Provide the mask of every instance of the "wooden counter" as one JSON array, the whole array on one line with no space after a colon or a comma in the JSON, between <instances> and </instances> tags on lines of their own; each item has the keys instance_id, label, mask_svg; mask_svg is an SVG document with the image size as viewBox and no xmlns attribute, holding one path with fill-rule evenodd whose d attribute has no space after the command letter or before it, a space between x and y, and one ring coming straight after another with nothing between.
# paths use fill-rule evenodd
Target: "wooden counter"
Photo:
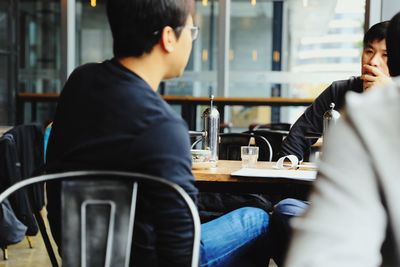
<instances>
[{"instance_id":1,"label":"wooden counter","mask_svg":"<svg viewBox=\"0 0 400 267\"><path fill-rule=\"evenodd\" d=\"M215 97L214 102L220 113L220 121L224 123L224 107L229 106L306 106L310 105L314 100L310 98L292 98L270 97L267 98L263 97L254 97L250 98L242 97ZM209 105L210 101L208 97L178 96L167 95L161 97L172 105L177 105L181 106L181 114L188 124L190 130L196 130L197 106L204 105ZM57 102L59 95L58 93L27 93L21 92L16 94L17 112L17 123L24 123L24 112L26 103L31 103L31 112L32 116L31 121L36 121L36 113L37 103Z\"/></svg>"}]
</instances>

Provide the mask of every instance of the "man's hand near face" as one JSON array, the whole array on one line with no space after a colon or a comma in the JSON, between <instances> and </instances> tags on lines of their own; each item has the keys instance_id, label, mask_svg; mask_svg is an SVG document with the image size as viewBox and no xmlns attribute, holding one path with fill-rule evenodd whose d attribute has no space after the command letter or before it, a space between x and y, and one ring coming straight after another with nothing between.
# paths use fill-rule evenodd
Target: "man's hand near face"
<instances>
[{"instance_id":1,"label":"man's hand near face","mask_svg":"<svg viewBox=\"0 0 400 267\"><path fill-rule=\"evenodd\" d=\"M372 87L378 85L382 85L387 84L392 82L392 80L390 76L386 75L383 71L378 68L374 66L368 65L364 64L366 65L363 65L363 73L361 77L363 81L363 90L367 90Z\"/></svg>"}]
</instances>

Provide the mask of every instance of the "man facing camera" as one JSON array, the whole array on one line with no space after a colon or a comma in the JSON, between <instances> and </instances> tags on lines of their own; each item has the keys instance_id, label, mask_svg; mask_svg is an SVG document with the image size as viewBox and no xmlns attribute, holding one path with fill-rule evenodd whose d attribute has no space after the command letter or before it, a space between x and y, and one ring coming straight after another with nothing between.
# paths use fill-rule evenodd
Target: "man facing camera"
<instances>
[{"instance_id":1,"label":"man facing camera","mask_svg":"<svg viewBox=\"0 0 400 267\"><path fill-rule=\"evenodd\" d=\"M77 170L97 170L101 169L145 173L163 178L179 185L196 201L198 192L191 170L190 142L186 123L156 92L161 80L180 76L184 70L199 29L193 23L195 0L109 0L107 4L107 14L112 33L114 58L100 63L87 64L79 67L71 74L60 96L47 149L47 172L55 172ZM158 192L142 187L142 196L138 201L132 245L132 257L136 266L190 266L192 238L191 218L180 206L172 193ZM234 266L239 260L247 262L243 266L266 266L266 259L263 249L269 218L267 213L258 208L242 208L201 226L201 266ZM60 185L52 182L48 187L48 216L52 232L57 244L61 246L60 210Z\"/></svg>"},{"instance_id":2,"label":"man facing camera","mask_svg":"<svg viewBox=\"0 0 400 267\"><path fill-rule=\"evenodd\" d=\"M364 46L361 59L361 76L334 82L325 90L321 94L296 122L291 129L289 134L283 142L280 154L283 156L293 154L302 160L309 154L310 148L315 140L306 138L307 134L312 133L322 134L323 126L323 115L329 109L332 102L335 104L335 109L339 110L345 105L345 94L350 91L360 93L367 90L373 86L386 84L391 82L387 63L386 40L386 32L390 22L386 21L374 25L364 34L363 46ZM279 266L283 265L284 259L292 233L292 229L289 223L292 218L302 215L309 207L309 203L294 199L284 199L275 206L270 222L270 228L272 244L269 250L271 256Z\"/></svg>"},{"instance_id":3,"label":"man facing camera","mask_svg":"<svg viewBox=\"0 0 400 267\"><path fill-rule=\"evenodd\" d=\"M324 156L321 161L318 177L311 195L312 204L305 215L293 221L294 233L285 266L296 267L304 266L315 267L355 267L400 266L400 213L398 208L400 183L398 168L400 160L400 143L399 138L400 120L397 115L400 111L400 81L398 77L400 73L400 12L391 19L387 32L388 66L392 77L396 77L393 83L372 90L362 95L350 93L346 97L346 106L343 113L343 117L332 130L332 134L324 147Z\"/></svg>"},{"instance_id":4,"label":"man facing camera","mask_svg":"<svg viewBox=\"0 0 400 267\"><path fill-rule=\"evenodd\" d=\"M303 114L295 123L291 129L289 134L283 142L280 153L281 156L289 155L293 154L302 160L309 154L311 146L317 140L307 138L308 134L322 134L323 126L323 114L330 109L330 104L335 103L335 110L340 110L344 105L345 94L349 91L360 93L370 88L375 85L389 83L391 80L387 65L387 56L385 39L387 29L389 22L387 21L375 24L365 33L363 41L363 50L361 58L361 77L352 77L347 80L335 81L316 98L312 105L307 108Z\"/></svg>"}]
</instances>

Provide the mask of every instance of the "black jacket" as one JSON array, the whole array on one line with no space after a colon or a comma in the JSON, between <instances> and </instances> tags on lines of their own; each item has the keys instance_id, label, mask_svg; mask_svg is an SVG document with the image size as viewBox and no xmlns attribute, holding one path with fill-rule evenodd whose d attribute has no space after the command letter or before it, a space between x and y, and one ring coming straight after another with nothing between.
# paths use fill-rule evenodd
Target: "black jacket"
<instances>
[{"instance_id":1,"label":"black jacket","mask_svg":"<svg viewBox=\"0 0 400 267\"><path fill-rule=\"evenodd\" d=\"M89 169L103 169L146 173L164 178L180 185L196 202L197 192L191 170L190 142L186 123L157 93L152 90L146 82L113 59L99 64L87 64L76 69L69 78L60 96L48 145L46 162L49 172ZM188 266L191 256L192 232L189 215L178 208L174 208L175 196L170 196L170 207L158 202L154 192L145 192L148 198L139 200L133 236L133 257L136 266L158 266L158 262L162 262L164 266ZM52 231L58 244L60 244L60 198L58 185L53 183L48 186L48 212ZM150 207L165 207L160 209Z\"/></svg>"},{"instance_id":2,"label":"black jacket","mask_svg":"<svg viewBox=\"0 0 400 267\"><path fill-rule=\"evenodd\" d=\"M306 134L313 133L322 135L323 125L323 115L329 108L330 103L335 103L335 110L340 110L344 105L345 99L345 95L348 91L352 91L360 93L363 91L362 80L358 77L351 77L350 79L346 80L335 81L316 98L312 105L309 106L292 127L289 134L283 142L280 153L280 156L289 155L296 155L300 160L304 158L306 154L309 154L310 148L316 141L316 139L312 139L306 138Z\"/></svg>"},{"instance_id":3,"label":"black jacket","mask_svg":"<svg viewBox=\"0 0 400 267\"><path fill-rule=\"evenodd\" d=\"M11 130L7 131L1 139L1 146L0 150L3 157L0 162L1 166L1 185L3 188L8 187L15 183L30 177L40 174L39 170L43 167L44 162L43 155L43 137L42 126L39 124L26 124L13 127ZM40 211L44 205L44 190L43 185L38 184L29 189L21 189L10 197L10 202L19 220L28 227L26 235L32 236L38 234L38 227L32 211ZM28 194L29 191L33 194Z\"/></svg>"},{"instance_id":4,"label":"black jacket","mask_svg":"<svg viewBox=\"0 0 400 267\"><path fill-rule=\"evenodd\" d=\"M17 155L17 151L14 139L12 135L7 135L0 137L0 161L0 191L2 192L16 182L21 180L19 161ZM20 242L25 236L27 228L17 217L8 199L5 199L0 206L0 246L3 247ZM18 209L20 215L24 215L21 217L27 219L26 213L31 212L25 208L30 208L27 201L27 194L20 192L17 194L10 197L16 205L13 207Z\"/></svg>"}]
</instances>

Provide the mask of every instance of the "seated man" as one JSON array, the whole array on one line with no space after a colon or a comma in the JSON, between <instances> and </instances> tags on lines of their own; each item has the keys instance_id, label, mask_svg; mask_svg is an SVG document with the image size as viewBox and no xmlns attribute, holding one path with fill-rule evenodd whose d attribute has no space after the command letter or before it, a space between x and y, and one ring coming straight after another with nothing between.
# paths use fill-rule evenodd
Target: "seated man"
<instances>
[{"instance_id":1,"label":"seated man","mask_svg":"<svg viewBox=\"0 0 400 267\"><path fill-rule=\"evenodd\" d=\"M323 125L323 116L326 111L330 109L330 103L335 103L335 110L340 110L344 105L345 94L349 91L360 93L377 84L383 84L391 81L388 70L387 63L385 37L389 21L386 21L375 24L365 33L363 43L363 50L361 60L361 77L352 77L347 80L335 81L316 98L312 105L307 108L303 114L295 123L292 127L288 135L283 142L280 153L281 156L290 155L296 155L302 161L309 153L311 145L317 140L307 138L307 134L318 134L322 135Z\"/></svg>"},{"instance_id":2,"label":"seated man","mask_svg":"<svg viewBox=\"0 0 400 267\"><path fill-rule=\"evenodd\" d=\"M114 58L100 63L87 64L79 67L71 74L61 93L47 148L47 172L99 169L138 172L158 176L178 184L196 201L198 193L191 170L191 161L189 137L186 123L156 92L161 80L180 76L187 64L192 47L192 42L197 38L198 28L193 23L194 0L113 0L107 2L107 13L113 37ZM132 248L132 255L136 266L190 266L191 256L192 231L188 226L190 221L187 214L173 205L175 200L173 195L169 196L163 193L163 199L168 199L172 205L165 206L163 221L154 215L153 207L160 207L159 198L155 197L156 192L142 189L147 198L142 197L138 203ZM244 208L234 211L218 219L202 225L201 240L201 266L237 266L239 259L246 266L266 266L267 260L264 250L269 218L265 211L255 208ZM48 216L52 232L57 244L61 247L60 210L60 191L59 184L51 183L48 187ZM163 231L169 234L158 234Z\"/></svg>"},{"instance_id":3,"label":"seated man","mask_svg":"<svg viewBox=\"0 0 400 267\"><path fill-rule=\"evenodd\" d=\"M294 154L302 161L309 152L313 139L306 138L307 133L315 133L322 134L323 124L323 115L329 108L330 103L335 103L335 109L339 110L345 105L345 94L349 91L360 93L376 85L390 83L391 80L387 64L386 41L386 33L389 22L387 21L375 24L365 33L363 43L363 49L361 61L361 77L353 77L347 80L333 82L331 86L324 90L321 94L296 122L291 129L289 134L283 142L280 154L282 156ZM307 208L308 204L302 201L294 199L285 199L277 204L272 215L271 220L270 230L272 234L272 243L277 245L271 248L272 257L278 265L282 265L284 258L292 232L289 221L292 217L301 215Z\"/></svg>"},{"instance_id":4,"label":"seated man","mask_svg":"<svg viewBox=\"0 0 400 267\"><path fill-rule=\"evenodd\" d=\"M295 231L286 262L286 266L295 267L305 266L314 267L357 267L400 266L400 213L398 208L400 184L398 171L400 143L399 138L400 120L397 115L400 111L400 81L397 77L393 83L370 91L362 95L350 94L346 96L347 101L343 118L332 131L332 135L326 143L318 177L311 198L313 203L305 215L294 220L293 224ZM400 75L400 12L391 19L387 32L388 67L393 77Z\"/></svg>"}]
</instances>

